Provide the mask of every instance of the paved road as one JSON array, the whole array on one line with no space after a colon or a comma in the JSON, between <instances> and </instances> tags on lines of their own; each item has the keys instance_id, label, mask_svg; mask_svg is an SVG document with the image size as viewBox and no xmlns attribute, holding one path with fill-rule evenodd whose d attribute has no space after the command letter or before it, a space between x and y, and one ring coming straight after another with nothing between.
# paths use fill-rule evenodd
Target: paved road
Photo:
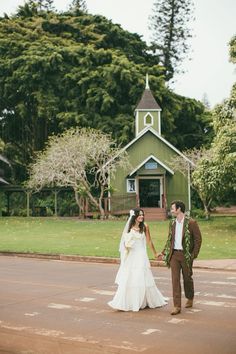
<instances>
[{"instance_id":1,"label":"paved road","mask_svg":"<svg viewBox=\"0 0 236 354\"><path fill-rule=\"evenodd\" d=\"M170 271L164 267L156 267L152 268L157 284L163 295L170 298L169 304L165 307L160 309L145 309L137 313L114 311L107 306L107 302L112 298L115 290L113 283L118 266L113 264L104 264L69 262L20 258L2 256L0 260L0 354L55 354L86 354L109 353L179 354L185 352L189 354L232 354L236 352L236 272L230 271L216 271L195 269L194 273L196 294L194 308L189 310L183 309L181 314L174 317L169 315L172 306L170 280Z\"/></svg>"}]
</instances>

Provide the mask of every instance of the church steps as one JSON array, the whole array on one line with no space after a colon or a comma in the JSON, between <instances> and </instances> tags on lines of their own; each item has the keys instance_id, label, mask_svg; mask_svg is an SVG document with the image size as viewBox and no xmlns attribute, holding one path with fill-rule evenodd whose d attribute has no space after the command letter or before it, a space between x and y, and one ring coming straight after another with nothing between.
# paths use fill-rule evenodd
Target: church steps
<instances>
[{"instance_id":1,"label":"church steps","mask_svg":"<svg viewBox=\"0 0 236 354\"><path fill-rule=\"evenodd\" d=\"M159 220L159 221L168 219L167 218L167 216L166 209L162 208L142 208L145 214L145 220L148 221L155 221Z\"/></svg>"}]
</instances>

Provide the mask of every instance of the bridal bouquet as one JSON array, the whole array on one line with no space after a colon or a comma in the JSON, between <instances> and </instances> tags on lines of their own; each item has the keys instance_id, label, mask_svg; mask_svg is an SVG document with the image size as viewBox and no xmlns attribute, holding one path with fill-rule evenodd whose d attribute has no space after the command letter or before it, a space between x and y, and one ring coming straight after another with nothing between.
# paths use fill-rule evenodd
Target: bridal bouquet
<instances>
[{"instance_id":1,"label":"bridal bouquet","mask_svg":"<svg viewBox=\"0 0 236 354\"><path fill-rule=\"evenodd\" d=\"M127 254L133 246L135 242L135 238L131 233L127 233L125 236L125 247L127 251Z\"/></svg>"}]
</instances>

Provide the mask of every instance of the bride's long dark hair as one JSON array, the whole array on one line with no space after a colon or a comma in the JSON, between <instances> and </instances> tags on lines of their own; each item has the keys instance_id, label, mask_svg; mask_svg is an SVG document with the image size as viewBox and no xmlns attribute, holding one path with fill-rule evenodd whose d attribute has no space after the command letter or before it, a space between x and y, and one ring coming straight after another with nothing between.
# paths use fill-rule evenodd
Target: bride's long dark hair
<instances>
[{"instance_id":1,"label":"bride's long dark hair","mask_svg":"<svg viewBox=\"0 0 236 354\"><path fill-rule=\"evenodd\" d=\"M144 216L144 211L140 208L135 208L131 210L135 211L134 212L134 214L131 218L128 228L128 232L130 232L131 228L135 225L135 221L140 214L140 210L143 214ZM144 218L143 221L139 223L139 232L141 233L146 231L146 228L144 222Z\"/></svg>"}]
</instances>

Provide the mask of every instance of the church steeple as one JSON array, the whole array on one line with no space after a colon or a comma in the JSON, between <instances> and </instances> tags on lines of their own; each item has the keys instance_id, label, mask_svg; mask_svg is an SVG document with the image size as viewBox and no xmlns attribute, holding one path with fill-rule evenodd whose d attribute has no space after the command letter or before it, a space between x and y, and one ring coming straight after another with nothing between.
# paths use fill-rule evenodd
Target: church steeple
<instances>
[{"instance_id":1,"label":"church steeple","mask_svg":"<svg viewBox=\"0 0 236 354\"><path fill-rule=\"evenodd\" d=\"M146 85L145 89L150 89L149 85L148 76L148 72L146 75Z\"/></svg>"},{"instance_id":2,"label":"church steeple","mask_svg":"<svg viewBox=\"0 0 236 354\"><path fill-rule=\"evenodd\" d=\"M150 89L149 85L149 81L148 74L146 74L146 84L145 89L141 98L135 110L135 133L136 137L141 131L147 127L152 127L157 133L161 135L161 117L160 115L161 109L157 102L156 101Z\"/></svg>"}]
</instances>

